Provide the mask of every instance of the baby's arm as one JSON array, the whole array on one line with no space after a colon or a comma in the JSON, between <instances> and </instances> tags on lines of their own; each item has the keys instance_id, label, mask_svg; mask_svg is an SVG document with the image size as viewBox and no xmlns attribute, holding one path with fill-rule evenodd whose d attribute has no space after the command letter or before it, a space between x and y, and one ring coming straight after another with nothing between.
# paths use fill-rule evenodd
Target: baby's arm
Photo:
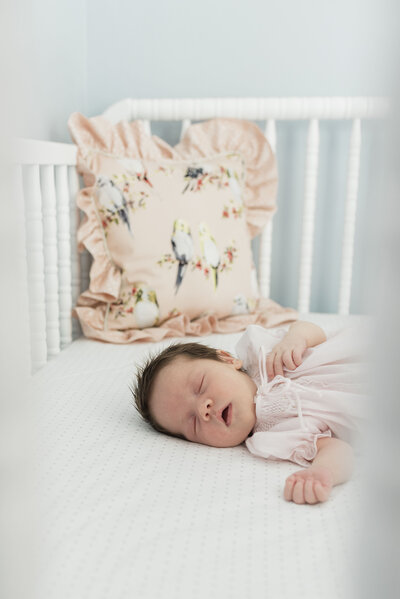
<instances>
[{"instance_id":1,"label":"baby's arm","mask_svg":"<svg viewBox=\"0 0 400 599\"><path fill-rule=\"evenodd\" d=\"M293 370L302 363L302 357L306 349L317 345L327 340L325 333L320 326L304 321L296 321L290 327L284 338L276 345L268 355L266 362L268 380L272 380L277 375L283 375L283 369L284 365L288 370Z\"/></svg>"},{"instance_id":2,"label":"baby's arm","mask_svg":"<svg viewBox=\"0 0 400 599\"><path fill-rule=\"evenodd\" d=\"M309 468L298 471L294 473L287 478L284 490L284 496L286 500L293 501L298 504L323 502L327 500L331 492L333 486L346 482L350 477L353 470L353 451L351 446L346 442L336 438L324 437L317 440L317 446L318 452Z\"/></svg>"}]
</instances>

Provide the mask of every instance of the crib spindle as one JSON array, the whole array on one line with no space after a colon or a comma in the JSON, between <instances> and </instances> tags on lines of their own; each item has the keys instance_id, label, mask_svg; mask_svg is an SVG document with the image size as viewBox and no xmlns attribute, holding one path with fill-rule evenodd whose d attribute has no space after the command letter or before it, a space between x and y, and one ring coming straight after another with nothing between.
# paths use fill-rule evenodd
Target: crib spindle
<instances>
[{"instance_id":1,"label":"crib spindle","mask_svg":"<svg viewBox=\"0 0 400 599\"><path fill-rule=\"evenodd\" d=\"M152 135L151 129L151 125L150 120L146 119L145 119L142 121L144 130L147 135L150 136Z\"/></svg>"},{"instance_id":2,"label":"crib spindle","mask_svg":"<svg viewBox=\"0 0 400 599\"><path fill-rule=\"evenodd\" d=\"M79 210L76 205L76 197L79 190L79 177L75 167L68 166L68 181L70 208L70 237L71 273L71 303L73 308L75 306L80 292L80 264L77 243L77 231L79 220ZM72 321L72 338L75 339L79 337L81 333L80 325L78 321L75 317Z\"/></svg>"},{"instance_id":3,"label":"crib spindle","mask_svg":"<svg viewBox=\"0 0 400 599\"><path fill-rule=\"evenodd\" d=\"M20 349L20 357L21 361L22 377L29 376L32 371L31 336L29 317L30 308L28 282L27 257L26 245L27 239L26 235L27 231L27 227L26 210L24 204L23 175L23 168L21 164L14 164L12 167L12 184L11 188L14 196L14 208L23 220L22 225L18 226L15 237L15 249L19 263L18 270L22 278L17 282L18 286L16 293L20 294L20 304L22 308L20 316L21 322L21 328L25 334L25 338L29 343L23 343Z\"/></svg>"},{"instance_id":4,"label":"crib spindle","mask_svg":"<svg viewBox=\"0 0 400 599\"><path fill-rule=\"evenodd\" d=\"M318 170L319 132L319 123L317 119L311 119L309 125L307 145L307 152L305 176L305 185L303 215L300 260L299 291L298 308L299 312L310 312L310 306L312 270L313 247L317 184Z\"/></svg>"},{"instance_id":5,"label":"crib spindle","mask_svg":"<svg viewBox=\"0 0 400 599\"><path fill-rule=\"evenodd\" d=\"M189 119L183 119L182 124L180 135L180 139L182 139L186 131L190 125L191 124L191 120Z\"/></svg>"},{"instance_id":6,"label":"crib spindle","mask_svg":"<svg viewBox=\"0 0 400 599\"><path fill-rule=\"evenodd\" d=\"M261 235L259 251L259 284L261 297L270 297L271 268L272 260L272 245L273 223L271 218L264 228ZM268 119L265 130L265 134L271 146L272 151L275 153L276 149L276 127L274 119Z\"/></svg>"},{"instance_id":7,"label":"crib spindle","mask_svg":"<svg viewBox=\"0 0 400 599\"><path fill-rule=\"evenodd\" d=\"M44 366L47 360L46 327L46 304L44 272L42 203L40 184L40 174L38 165L30 165L23 168L23 186L26 220L26 241L30 324L31 346L31 359L33 372Z\"/></svg>"},{"instance_id":8,"label":"crib spindle","mask_svg":"<svg viewBox=\"0 0 400 599\"><path fill-rule=\"evenodd\" d=\"M70 228L70 198L68 186L68 167L64 165L55 166L56 174L56 190L57 204L58 226L58 258L60 321L59 320L61 347L63 348L72 341L71 314L71 299L72 295L71 280Z\"/></svg>"},{"instance_id":9,"label":"crib spindle","mask_svg":"<svg viewBox=\"0 0 400 599\"><path fill-rule=\"evenodd\" d=\"M350 141L348 169L347 194L344 224L344 231L342 249L341 274L339 297L339 315L345 315L349 314L350 306L352 272L354 248L355 225L357 201L359 176L361 141L361 126L360 119L353 119Z\"/></svg>"},{"instance_id":10,"label":"crib spindle","mask_svg":"<svg viewBox=\"0 0 400 599\"><path fill-rule=\"evenodd\" d=\"M58 354L60 350L59 309L58 253L57 241L58 235L55 182L54 175L54 167L51 165L44 165L40 167L40 176L42 200L43 226L43 240L45 279L46 307L46 327L47 349L50 358Z\"/></svg>"},{"instance_id":11,"label":"crib spindle","mask_svg":"<svg viewBox=\"0 0 400 599\"><path fill-rule=\"evenodd\" d=\"M268 119L267 122L265 130L265 135L271 147L272 151L276 154L277 141L276 124L275 120L273 119Z\"/></svg>"}]
</instances>

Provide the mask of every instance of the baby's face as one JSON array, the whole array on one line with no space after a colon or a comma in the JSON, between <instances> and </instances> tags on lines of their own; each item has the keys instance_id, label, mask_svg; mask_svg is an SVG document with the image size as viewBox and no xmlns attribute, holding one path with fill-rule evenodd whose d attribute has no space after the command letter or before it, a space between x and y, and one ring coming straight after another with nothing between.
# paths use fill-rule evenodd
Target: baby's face
<instances>
[{"instance_id":1,"label":"baby's face","mask_svg":"<svg viewBox=\"0 0 400 599\"><path fill-rule=\"evenodd\" d=\"M177 358L161 370L156 377L150 400L150 409L157 422L171 433L183 435L190 441L218 447L232 447L240 444L248 437L256 422L254 398L257 388L255 384L249 376L240 370L243 363L224 352L219 352L223 362L207 359L191 359L183 356Z\"/></svg>"}]
</instances>

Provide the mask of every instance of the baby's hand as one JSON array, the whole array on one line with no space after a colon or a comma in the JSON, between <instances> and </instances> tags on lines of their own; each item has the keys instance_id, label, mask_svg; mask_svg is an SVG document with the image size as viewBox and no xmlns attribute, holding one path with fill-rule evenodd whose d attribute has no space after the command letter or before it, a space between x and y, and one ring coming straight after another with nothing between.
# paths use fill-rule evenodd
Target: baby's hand
<instances>
[{"instance_id":1,"label":"baby's hand","mask_svg":"<svg viewBox=\"0 0 400 599\"><path fill-rule=\"evenodd\" d=\"M283 340L273 347L272 351L267 356L266 364L268 380L272 380L277 375L283 375L283 369L284 365L288 370L293 370L302 363L302 358L304 353L307 348L307 341L302 335L291 335L290 333L285 336Z\"/></svg>"},{"instance_id":2,"label":"baby's hand","mask_svg":"<svg viewBox=\"0 0 400 599\"><path fill-rule=\"evenodd\" d=\"M287 478L284 490L284 498L288 501L293 501L297 504L314 504L318 502L324 502L329 498L333 485L333 476L331 472L328 468L321 466L310 466L309 468L298 471L294 473Z\"/></svg>"}]
</instances>

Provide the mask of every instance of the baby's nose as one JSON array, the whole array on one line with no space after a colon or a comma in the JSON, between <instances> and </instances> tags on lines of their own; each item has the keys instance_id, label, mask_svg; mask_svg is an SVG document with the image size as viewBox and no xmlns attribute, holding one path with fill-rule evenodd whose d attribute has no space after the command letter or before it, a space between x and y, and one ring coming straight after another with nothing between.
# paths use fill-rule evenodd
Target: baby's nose
<instances>
[{"instance_id":1,"label":"baby's nose","mask_svg":"<svg viewBox=\"0 0 400 599\"><path fill-rule=\"evenodd\" d=\"M210 420L212 407L214 402L210 399L206 399L200 404L199 409L199 414L202 419L206 421Z\"/></svg>"}]
</instances>

